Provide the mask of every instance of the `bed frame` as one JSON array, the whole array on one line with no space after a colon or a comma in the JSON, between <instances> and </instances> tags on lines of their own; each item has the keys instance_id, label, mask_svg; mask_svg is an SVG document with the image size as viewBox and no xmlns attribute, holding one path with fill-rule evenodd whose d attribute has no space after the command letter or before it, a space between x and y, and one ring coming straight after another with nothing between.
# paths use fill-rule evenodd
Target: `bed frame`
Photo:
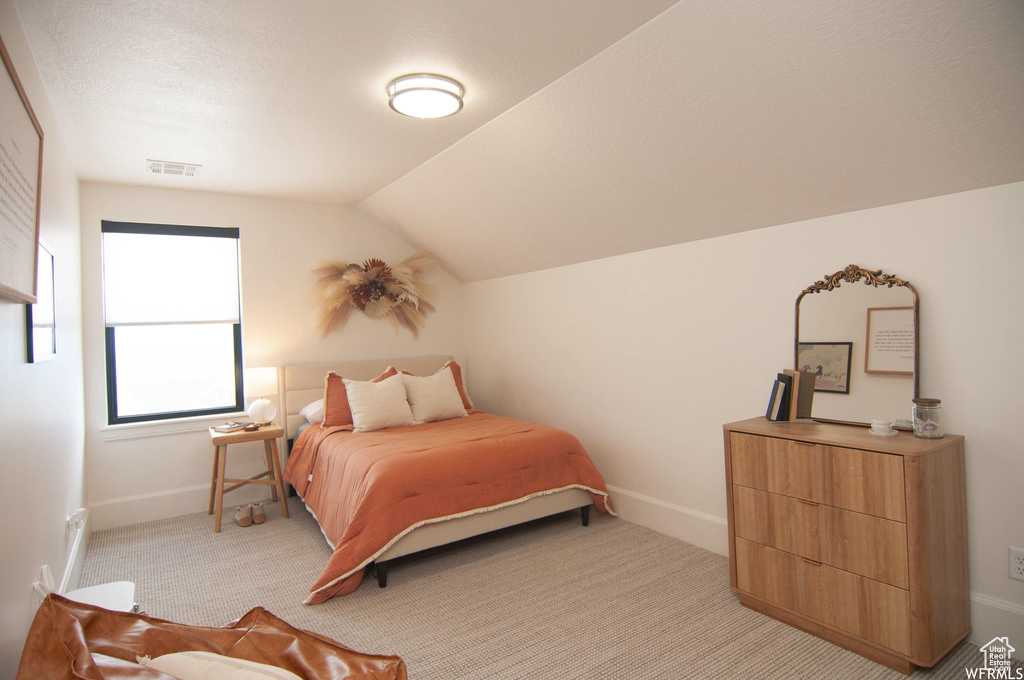
<instances>
[{"instance_id":1,"label":"bed frame","mask_svg":"<svg viewBox=\"0 0 1024 680\"><path fill-rule=\"evenodd\" d=\"M491 511L422 526L406 534L375 560L378 583L381 588L387 585L388 562L399 557L562 512L580 509L584 527L589 524L589 512L592 502L589 492L579 489L569 489ZM406 358L297 364L284 366L282 373L282 409L285 419L285 428L289 441L293 439L298 428L305 420L298 412L306 405L324 396L324 377L330 371L354 380L368 380L379 376L390 364L418 375L431 375L453 358L449 354Z\"/></svg>"}]
</instances>

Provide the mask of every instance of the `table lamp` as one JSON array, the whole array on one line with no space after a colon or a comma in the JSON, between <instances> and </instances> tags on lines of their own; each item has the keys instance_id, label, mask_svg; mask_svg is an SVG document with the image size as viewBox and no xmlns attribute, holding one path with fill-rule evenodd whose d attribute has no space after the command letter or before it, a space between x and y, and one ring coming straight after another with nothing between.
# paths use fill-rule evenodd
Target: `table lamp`
<instances>
[{"instance_id":1,"label":"table lamp","mask_svg":"<svg viewBox=\"0 0 1024 680\"><path fill-rule=\"evenodd\" d=\"M245 392L247 396L253 396L258 397L250 405L247 412L252 422L261 425L269 424L276 415L276 406L264 397L278 394L278 376L276 367L264 367L245 369Z\"/></svg>"}]
</instances>

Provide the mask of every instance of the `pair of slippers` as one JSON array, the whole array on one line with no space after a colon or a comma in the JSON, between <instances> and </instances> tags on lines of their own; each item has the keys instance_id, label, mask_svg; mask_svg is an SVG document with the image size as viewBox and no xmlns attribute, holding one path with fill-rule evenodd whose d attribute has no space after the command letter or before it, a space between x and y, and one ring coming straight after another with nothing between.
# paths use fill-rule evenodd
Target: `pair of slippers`
<instances>
[{"instance_id":1,"label":"pair of slippers","mask_svg":"<svg viewBox=\"0 0 1024 680\"><path fill-rule=\"evenodd\" d=\"M234 514L234 522L242 527L247 527L253 524L261 524L265 522L266 518L263 506L263 501L254 503L242 505L237 507Z\"/></svg>"}]
</instances>

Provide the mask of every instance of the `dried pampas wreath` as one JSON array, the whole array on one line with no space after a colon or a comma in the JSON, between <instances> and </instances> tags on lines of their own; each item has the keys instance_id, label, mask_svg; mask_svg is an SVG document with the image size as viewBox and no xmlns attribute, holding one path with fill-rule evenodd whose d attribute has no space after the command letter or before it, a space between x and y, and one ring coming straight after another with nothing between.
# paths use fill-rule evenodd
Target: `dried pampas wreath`
<instances>
[{"instance_id":1,"label":"dried pampas wreath","mask_svg":"<svg viewBox=\"0 0 1024 680\"><path fill-rule=\"evenodd\" d=\"M370 318L389 318L397 331L401 327L408 329L416 338L425 321L426 315L435 309L424 297L433 291L419 280L422 274L434 261L433 256L425 252L419 252L402 261L398 266L391 267L381 260L374 258L365 261L362 265L337 261L324 264L313 271L320 300L318 324L324 336L344 326L354 307Z\"/></svg>"}]
</instances>

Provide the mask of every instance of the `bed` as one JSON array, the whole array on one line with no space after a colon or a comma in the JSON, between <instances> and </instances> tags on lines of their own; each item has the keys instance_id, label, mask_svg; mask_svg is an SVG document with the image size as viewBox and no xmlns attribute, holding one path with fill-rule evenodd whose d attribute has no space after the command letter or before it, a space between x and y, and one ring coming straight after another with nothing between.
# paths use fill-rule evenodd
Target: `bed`
<instances>
[{"instance_id":1,"label":"bed","mask_svg":"<svg viewBox=\"0 0 1024 680\"><path fill-rule=\"evenodd\" d=\"M467 407L464 417L366 432L308 424L299 411L324 395L325 376L330 372L358 381L379 380L390 365L416 376L433 376L453 365L461 380L461 369L446 355L380 360L288 365L281 371L286 435L295 442L285 470L285 480L294 487L319 525L334 554L305 602L311 604L353 591L360 584L366 566L374 565L380 587L387 585L388 563L395 558L554 514L579 509L585 526L592 504L602 513L615 515L603 480L576 438L553 428L500 417L472 408L463 382L461 392ZM379 495L367 479L377 484L383 479L395 488Z\"/></svg>"}]
</instances>

